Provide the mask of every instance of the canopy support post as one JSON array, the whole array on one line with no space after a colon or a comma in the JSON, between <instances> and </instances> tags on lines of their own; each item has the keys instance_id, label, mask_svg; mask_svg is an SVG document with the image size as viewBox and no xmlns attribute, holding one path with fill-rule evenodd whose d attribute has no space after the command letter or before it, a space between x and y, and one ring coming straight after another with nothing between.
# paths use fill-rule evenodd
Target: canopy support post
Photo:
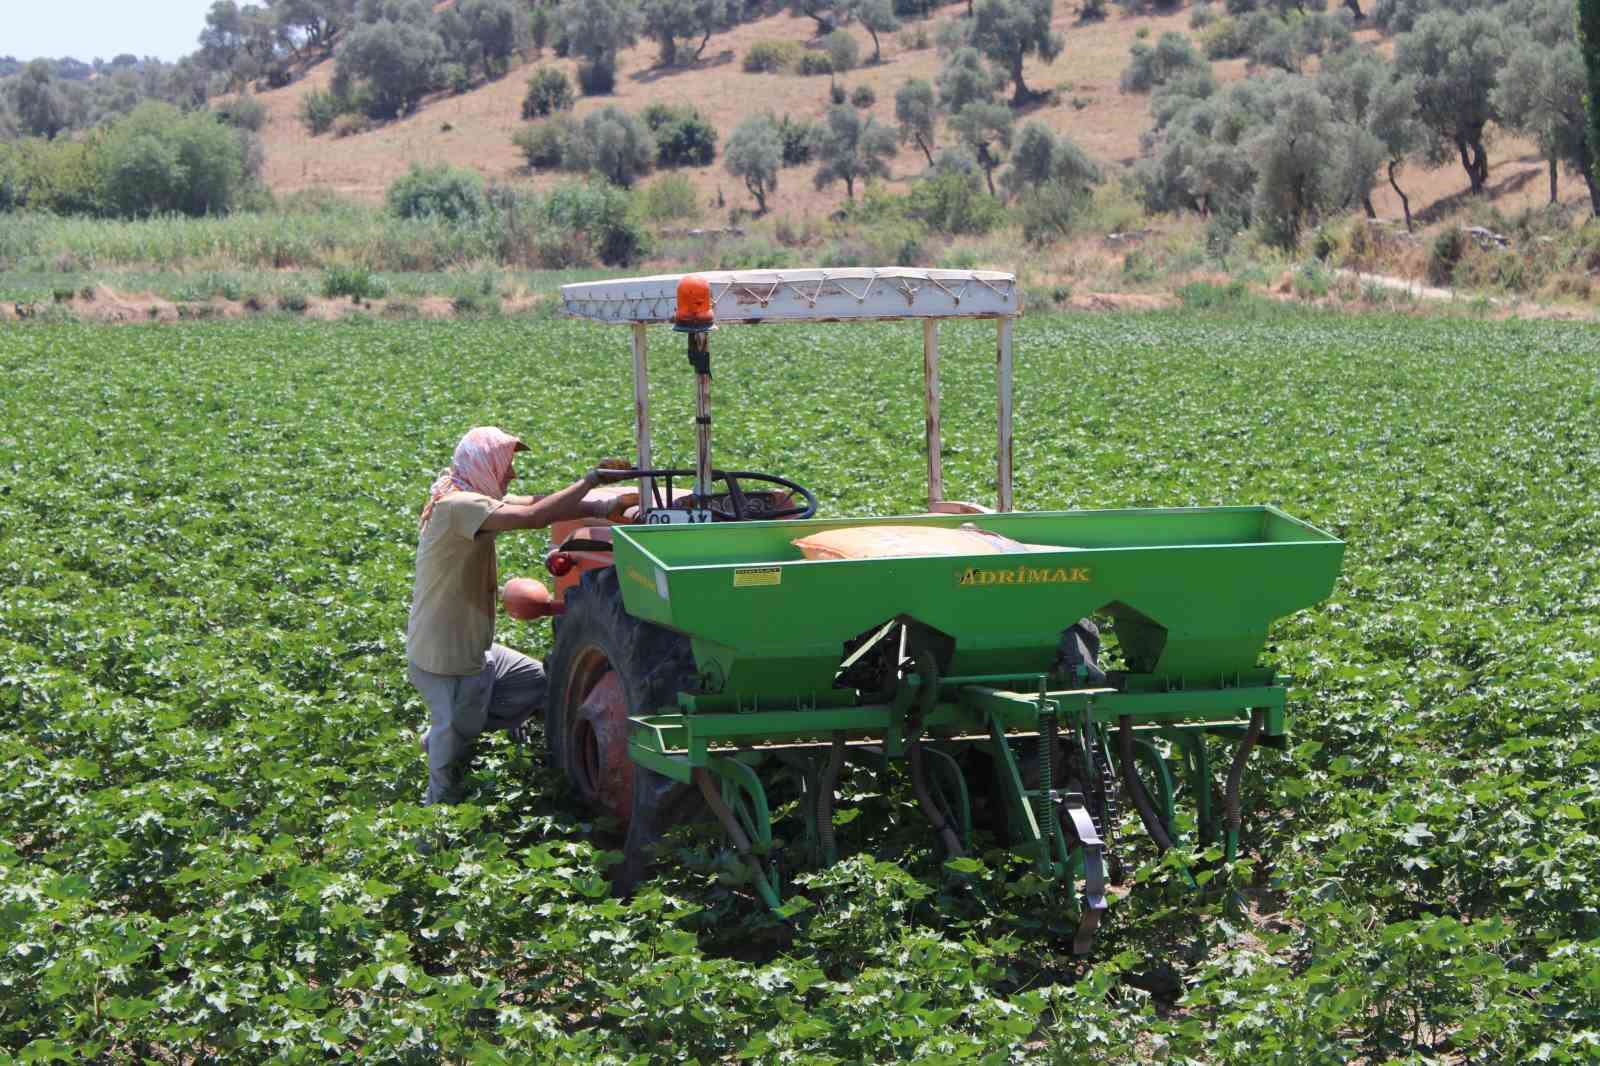
<instances>
[{"instance_id":1,"label":"canopy support post","mask_svg":"<svg viewBox=\"0 0 1600 1066\"><path fill-rule=\"evenodd\" d=\"M1013 400L1013 374L1012 347L1014 320L1011 316L998 317L997 361L998 423L997 475L997 511L1009 513L1013 508L1012 461L1013 457L1012 432Z\"/></svg>"},{"instance_id":2,"label":"canopy support post","mask_svg":"<svg viewBox=\"0 0 1600 1066\"><path fill-rule=\"evenodd\" d=\"M649 400L647 374L647 340L645 323L637 322L631 326L635 410L636 460L638 469L647 470L652 468L652 453L649 412ZM641 508L649 507L653 498L653 479L642 477L639 486Z\"/></svg>"},{"instance_id":3,"label":"canopy support post","mask_svg":"<svg viewBox=\"0 0 1600 1066\"><path fill-rule=\"evenodd\" d=\"M709 332L687 333L689 359L695 373L696 391L696 494L699 507L706 507L712 490L710 388L711 381L709 345Z\"/></svg>"},{"instance_id":4,"label":"canopy support post","mask_svg":"<svg viewBox=\"0 0 1600 1066\"><path fill-rule=\"evenodd\" d=\"M942 475L938 319L923 319L923 336L926 416L925 424L928 476L928 504L930 508L944 499L944 487Z\"/></svg>"}]
</instances>

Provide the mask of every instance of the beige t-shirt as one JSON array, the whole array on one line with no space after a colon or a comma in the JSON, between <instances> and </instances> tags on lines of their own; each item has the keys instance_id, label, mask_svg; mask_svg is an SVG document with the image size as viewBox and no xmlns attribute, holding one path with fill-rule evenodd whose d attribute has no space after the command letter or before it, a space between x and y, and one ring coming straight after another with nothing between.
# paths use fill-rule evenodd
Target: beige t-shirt
<instances>
[{"instance_id":1,"label":"beige t-shirt","mask_svg":"<svg viewBox=\"0 0 1600 1066\"><path fill-rule=\"evenodd\" d=\"M479 532L483 523L503 502L478 493L458 491L440 498L419 537L413 596L407 632L407 650L410 663L430 673L460 676L479 673L494 637L497 579L495 532Z\"/></svg>"}]
</instances>

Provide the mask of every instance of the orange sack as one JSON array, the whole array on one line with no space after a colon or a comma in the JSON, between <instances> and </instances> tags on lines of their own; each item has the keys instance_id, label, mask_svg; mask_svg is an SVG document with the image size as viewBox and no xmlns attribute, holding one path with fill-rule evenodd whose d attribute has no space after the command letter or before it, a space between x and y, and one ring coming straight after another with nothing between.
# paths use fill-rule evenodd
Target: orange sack
<instances>
[{"instance_id":1,"label":"orange sack","mask_svg":"<svg viewBox=\"0 0 1600 1066\"><path fill-rule=\"evenodd\" d=\"M1061 547L1028 545L998 534L977 529L969 523L957 529L922 526L882 525L847 527L816 533L791 541L808 560L829 560L918 556L957 556L1025 553L1038 550L1061 551Z\"/></svg>"}]
</instances>

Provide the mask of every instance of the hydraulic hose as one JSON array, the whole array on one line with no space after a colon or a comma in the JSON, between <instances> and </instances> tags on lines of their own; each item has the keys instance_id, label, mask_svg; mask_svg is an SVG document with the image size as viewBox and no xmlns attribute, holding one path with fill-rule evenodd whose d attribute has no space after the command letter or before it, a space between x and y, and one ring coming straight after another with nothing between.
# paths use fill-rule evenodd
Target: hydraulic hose
<instances>
[{"instance_id":1,"label":"hydraulic hose","mask_svg":"<svg viewBox=\"0 0 1600 1066\"><path fill-rule=\"evenodd\" d=\"M1232 761L1227 780L1225 795L1225 809L1226 825L1233 839L1237 840L1242 821L1239 802L1239 793L1245 764L1258 740L1264 726L1264 713L1261 708L1252 709L1249 724Z\"/></svg>"},{"instance_id":2,"label":"hydraulic hose","mask_svg":"<svg viewBox=\"0 0 1600 1066\"><path fill-rule=\"evenodd\" d=\"M1125 787L1149 835L1162 853L1173 847L1171 838L1154 809L1135 767L1133 744L1134 737L1131 716L1124 715L1119 717L1118 745L1122 774Z\"/></svg>"},{"instance_id":3,"label":"hydraulic hose","mask_svg":"<svg viewBox=\"0 0 1600 1066\"><path fill-rule=\"evenodd\" d=\"M924 716L933 710L937 703L939 671L937 661L930 650L924 649L916 653L915 663L921 683L915 692L916 708L907 723L907 756L911 772L913 790L920 807L940 837L949 857L957 858L965 856L965 851L957 835L932 797L927 785L926 772L921 746ZM903 680L897 699L903 694L909 695L909 688Z\"/></svg>"},{"instance_id":4,"label":"hydraulic hose","mask_svg":"<svg viewBox=\"0 0 1600 1066\"><path fill-rule=\"evenodd\" d=\"M922 810L941 838L950 858L964 858L965 852L956 833L946 820L943 812L933 800L927 786L924 762L921 747L922 742L919 735L907 746L914 793Z\"/></svg>"},{"instance_id":5,"label":"hydraulic hose","mask_svg":"<svg viewBox=\"0 0 1600 1066\"><path fill-rule=\"evenodd\" d=\"M767 875L760 857L753 854L751 841L729 807L725 803L708 770L703 767L693 769L693 777L710 809L728 834L738 852L752 864L762 885L767 883ZM776 898L766 899L770 906L777 907ZM768 895L768 891L762 891L763 899Z\"/></svg>"},{"instance_id":6,"label":"hydraulic hose","mask_svg":"<svg viewBox=\"0 0 1600 1066\"><path fill-rule=\"evenodd\" d=\"M833 740L828 761L818 781L815 812L818 838L824 863L832 863L836 855L836 845L833 821L836 784L843 765L845 750L844 734L836 734Z\"/></svg>"}]
</instances>

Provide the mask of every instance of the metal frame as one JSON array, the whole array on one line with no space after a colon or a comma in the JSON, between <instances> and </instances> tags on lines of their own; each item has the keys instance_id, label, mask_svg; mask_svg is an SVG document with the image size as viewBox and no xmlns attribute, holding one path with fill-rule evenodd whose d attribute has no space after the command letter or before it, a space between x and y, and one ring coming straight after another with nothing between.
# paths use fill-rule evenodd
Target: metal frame
<instances>
[{"instance_id":1,"label":"metal frame","mask_svg":"<svg viewBox=\"0 0 1600 1066\"><path fill-rule=\"evenodd\" d=\"M925 388L925 438L928 476L927 497L930 509L946 499L942 463L938 324L941 319L994 319L997 323L996 391L997 403L996 510L1013 510L1013 329L1022 301L1012 274L983 271L948 271L884 268L867 270L746 271L706 273L718 324L808 321L871 321L922 320ZM639 469L651 469L646 324L671 323L679 274L569 285L562 288L563 313L570 317L631 325L636 438ZM697 469L709 466L709 423L697 425ZM709 418L709 383L697 381L696 418ZM640 499L653 499L649 478L640 482Z\"/></svg>"},{"instance_id":2,"label":"metal frame","mask_svg":"<svg viewBox=\"0 0 1600 1066\"><path fill-rule=\"evenodd\" d=\"M816 706L770 711L730 708L717 698L680 693L678 712L631 718L629 757L635 763L682 783L697 783L738 850L750 862L752 888L767 906L780 913L783 885L770 853L776 847L770 806L755 766L774 758L799 774L805 852L830 864L836 857L831 831L819 823L832 804L813 810L817 794L832 795L832 782L817 771L827 753L850 750L875 762L901 757L910 763L914 789L949 858L962 856L973 840L971 803L959 764L947 748L978 747L994 758L997 784L1009 815L1010 849L1030 860L1039 876L1057 880L1078 896L1075 953L1088 953L1107 905L1110 819L1101 833L1084 792L1069 790L1057 774L1058 728L1087 764L1095 751L1110 752L1106 737L1114 725L1128 731L1120 768L1129 791L1143 794L1145 777L1155 782L1156 796L1140 811L1161 849L1180 843L1174 830L1177 784L1153 737L1168 740L1182 757L1186 791L1195 794L1200 842L1216 840L1207 737L1237 740L1227 790L1226 862L1238 856L1237 775L1258 738L1283 741L1285 689L1272 683L1211 690L1130 693L1109 688L1050 690L1046 674L939 677L931 655L922 654L887 704ZM1015 743L1037 738L1038 784L1028 788Z\"/></svg>"}]
</instances>

